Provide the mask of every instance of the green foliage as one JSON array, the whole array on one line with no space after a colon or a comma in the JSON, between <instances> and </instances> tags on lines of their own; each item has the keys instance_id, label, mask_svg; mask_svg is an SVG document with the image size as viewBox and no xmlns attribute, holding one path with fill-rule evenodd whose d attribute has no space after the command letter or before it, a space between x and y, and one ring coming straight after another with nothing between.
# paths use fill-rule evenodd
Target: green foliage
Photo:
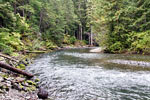
<instances>
[{"instance_id":1,"label":"green foliage","mask_svg":"<svg viewBox=\"0 0 150 100\"><path fill-rule=\"evenodd\" d=\"M116 42L107 48L108 51L114 53L116 51L120 51L124 49L123 47L123 43L122 45L119 41L117 42Z\"/></svg>"},{"instance_id":2,"label":"green foliage","mask_svg":"<svg viewBox=\"0 0 150 100\"><path fill-rule=\"evenodd\" d=\"M87 17L86 13L87 7L87 1L85 0L2 0L0 6L0 36L1 34L0 41L0 45L1 51L10 54L15 51L32 50L46 50L43 48L47 48L49 49L54 48L61 45L64 41L64 39L67 44L74 44L76 41L76 37L80 39L85 32L85 31L89 31L86 25L87 23ZM70 36L68 37L64 36L64 34L68 34ZM80 37L76 36L80 35Z\"/></svg>"},{"instance_id":3,"label":"green foliage","mask_svg":"<svg viewBox=\"0 0 150 100\"><path fill-rule=\"evenodd\" d=\"M6 54L11 54L12 53L14 49L11 47L9 47L9 46L2 43L0 43L0 51Z\"/></svg>"},{"instance_id":4,"label":"green foliage","mask_svg":"<svg viewBox=\"0 0 150 100\"><path fill-rule=\"evenodd\" d=\"M108 51L111 52L126 50L133 50L139 52L143 51L147 48L149 48L149 33L150 27L149 23L150 17L149 18L150 10L150 2L147 0L95 0L90 2L92 2L93 15L90 17L93 18L91 21L93 28L94 34L95 32L97 36L97 40L100 41L100 45L101 45L105 46Z\"/></svg>"},{"instance_id":5,"label":"green foliage","mask_svg":"<svg viewBox=\"0 0 150 100\"><path fill-rule=\"evenodd\" d=\"M85 46L86 45L86 41L77 40L75 43L75 46Z\"/></svg>"},{"instance_id":6,"label":"green foliage","mask_svg":"<svg viewBox=\"0 0 150 100\"><path fill-rule=\"evenodd\" d=\"M20 34L18 33L13 33L15 32L11 33L7 32L8 31L4 32L4 30L8 30L6 29L0 29L2 31L3 30L3 32L0 32L0 47L1 49L0 50L5 53L10 54L15 50L22 50L23 46L23 44L20 39Z\"/></svg>"},{"instance_id":7,"label":"green foliage","mask_svg":"<svg viewBox=\"0 0 150 100\"><path fill-rule=\"evenodd\" d=\"M74 37L76 36L71 36L69 39L71 44L73 44L78 40Z\"/></svg>"},{"instance_id":8,"label":"green foliage","mask_svg":"<svg viewBox=\"0 0 150 100\"><path fill-rule=\"evenodd\" d=\"M78 40L73 36L72 36L65 34L64 37L63 43L66 44L70 44L68 45L73 44Z\"/></svg>"},{"instance_id":9,"label":"green foliage","mask_svg":"<svg viewBox=\"0 0 150 100\"><path fill-rule=\"evenodd\" d=\"M80 45L87 44L87 41L79 41L75 38L82 40L83 33L93 32L96 40L100 45L105 47L110 52L120 52L124 50L132 50L140 52L145 52L149 48L150 32L149 33L150 27L150 4L149 0L2 0L0 4L0 50L5 53L10 54L14 51L29 50L39 50L52 49L58 46L61 46L62 43L69 45L72 44Z\"/></svg>"},{"instance_id":10,"label":"green foliage","mask_svg":"<svg viewBox=\"0 0 150 100\"><path fill-rule=\"evenodd\" d=\"M150 31L144 31L146 32L135 33L131 33L134 34L132 38L133 40L132 44L131 45L131 50L137 51L140 52L145 52L143 51L148 52L150 48Z\"/></svg>"},{"instance_id":11,"label":"green foliage","mask_svg":"<svg viewBox=\"0 0 150 100\"><path fill-rule=\"evenodd\" d=\"M15 31L22 33L29 32L29 23L28 25L25 19L26 18L21 17L18 13L16 16L17 21L16 22Z\"/></svg>"}]
</instances>

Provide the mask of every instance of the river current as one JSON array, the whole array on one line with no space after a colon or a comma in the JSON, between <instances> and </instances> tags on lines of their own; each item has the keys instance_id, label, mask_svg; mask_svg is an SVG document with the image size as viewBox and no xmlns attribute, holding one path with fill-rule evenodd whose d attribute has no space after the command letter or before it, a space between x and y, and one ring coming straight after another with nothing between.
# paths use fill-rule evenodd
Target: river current
<instances>
[{"instance_id":1,"label":"river current","mask_svg":"<svg viewBox=\"0 0 150 100\"><path fill-rule=\"evenodd\" d=\"M93 48L85 48L83 49L77 48L75 49L70 49L58 51L40 55L35 59L34 63L29 66L27 70L31 72L35 75L41 80L40 85L41 86L45 88L49 93L49 97L53 100L150 100L150 56L138 55L113 54L97 53L90 53L89 50Z\"/></svg>"}]
</instances>

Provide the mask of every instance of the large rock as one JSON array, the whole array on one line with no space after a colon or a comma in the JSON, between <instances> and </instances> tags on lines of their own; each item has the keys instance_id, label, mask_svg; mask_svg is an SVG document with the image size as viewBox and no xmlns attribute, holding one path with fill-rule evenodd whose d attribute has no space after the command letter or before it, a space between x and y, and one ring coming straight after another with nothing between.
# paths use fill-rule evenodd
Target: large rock
<instances>
[{"instance_id":1,"label":"large rock","mask_svg":"<svg viewBox=\"0 0 150 100\"><path fill-rule=\"evenodd\" d=\"M40 88L38 92L38 97L41 99L47 99L48 97L48 92L42 88Z\"/></svg>"}]
</instances>

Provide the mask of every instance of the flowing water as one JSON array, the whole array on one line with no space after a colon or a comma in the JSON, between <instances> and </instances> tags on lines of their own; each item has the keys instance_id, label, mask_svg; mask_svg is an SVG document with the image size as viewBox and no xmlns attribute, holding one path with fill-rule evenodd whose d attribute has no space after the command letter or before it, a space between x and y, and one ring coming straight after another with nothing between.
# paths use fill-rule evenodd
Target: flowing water
<instances>
[{"instance_id":1,"label":"flowing water","mask_svg":"<svg viewBox=\"0 0 150 100\"><path fill-rule=\"evenodd\" d=\"M32 64L28 67L28 71L32 72L33 73L41 80L40 85L49 91L49 97L53 100L150 100L150 56L136 55L113 54L95 53L91 53L89 52L90 48L81 49L79 48L77 49L71 49L53 52L51 53L41 55L37 57L33 64Z\"/></svg>"}]
</instances>

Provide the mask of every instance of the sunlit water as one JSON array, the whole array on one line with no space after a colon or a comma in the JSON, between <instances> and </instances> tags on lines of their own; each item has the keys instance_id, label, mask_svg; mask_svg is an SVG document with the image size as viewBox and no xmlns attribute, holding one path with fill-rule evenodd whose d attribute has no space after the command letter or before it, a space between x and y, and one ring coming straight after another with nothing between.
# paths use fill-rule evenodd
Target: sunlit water
<instances>
[{"instance_id":1,"label":"sunlit water","mask_svg":"<svg viewBox=\"0 0 150 100\"><path fill-rule=\"evenodd\" d=\"M150 100L150 56L134 55L113 54L93 53L89 53L89 48L87 49L72 49L54 52L48 54L44 54L37 57L33 64L28 67L28 71L29 71L36 75L41 81L40 85L49 91L49 97L53 100Z\"/></svg>"}]
</instances>

